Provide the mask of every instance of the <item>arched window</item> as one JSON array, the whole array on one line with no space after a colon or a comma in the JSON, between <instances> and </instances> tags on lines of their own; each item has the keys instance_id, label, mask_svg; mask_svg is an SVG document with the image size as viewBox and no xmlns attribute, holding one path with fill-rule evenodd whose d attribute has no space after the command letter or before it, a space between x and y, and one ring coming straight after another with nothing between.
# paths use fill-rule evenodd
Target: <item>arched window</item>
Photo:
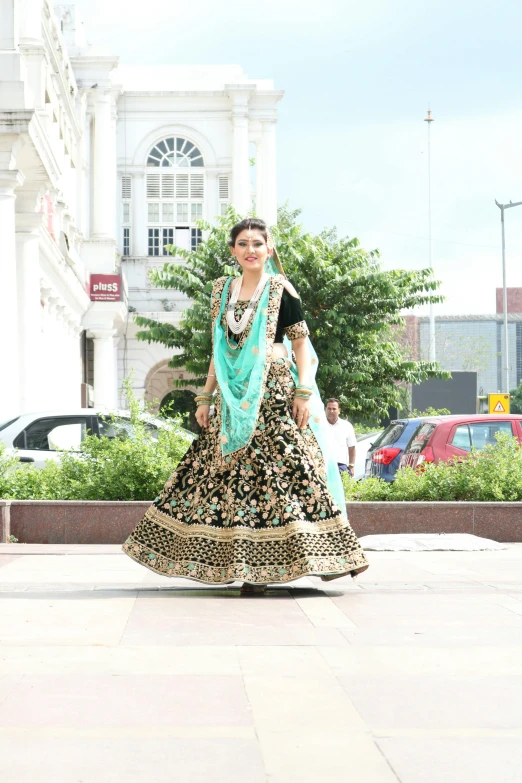
<instances>
[{"instance_id":1,"label":"arched window","mask_svg":"<svg viewBox=\"0 0 522 783\"><path fill-rule=\"evenodd\" d=\"M150 152L147 161L147 167L204 167L204 162L200 150L191 142L184 138L180 137L169 137L156 144Z\"/></svg>"},{"instance_id":2,"label":"arched window","mask_svg":"<svg viewBox=\"0 0 522 783\"><path fill-rule=\"evenodd\" d=\"M148 256L168 255L165 246L173 244L188 250L195 250L202 239L202 231L197 226L197 221L204 218L205 179L204 162L200 150L191 142L185 138L172 136L159 141L151 150L147 158L147 169L161 169L147 172L147 212ZM195 168L201 170L195 171L186 170Z\"/></svg>"}]
</instances>

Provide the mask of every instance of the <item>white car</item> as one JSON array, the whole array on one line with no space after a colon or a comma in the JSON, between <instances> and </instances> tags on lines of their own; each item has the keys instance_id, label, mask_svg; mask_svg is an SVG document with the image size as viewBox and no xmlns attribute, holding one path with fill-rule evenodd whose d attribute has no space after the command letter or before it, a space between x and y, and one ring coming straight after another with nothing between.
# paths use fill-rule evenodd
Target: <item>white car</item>
<instances>
[{"instance_id":1,"label":"white car","mask_svg":"<svg viewBox=\"0 0 522 783\"><path fill-rule=\"evenodd\" d=\"M375 432L362 434L357 436L356 455L356 459L354 473L354 477L356 481L363 479L365 475L365 465L368 452L379 435L381 434L382 430L380 430Z\"/></svg>"},{"instance_id":2,"label":"white car","mask_svg":"<svg viewBox=\"0 0 522 783\"><path fill-rule=\"evenodd\" d=\"M44 467L47 460L59 460L61 450L66 449L77 450L87 434L109 437L132 437L133 428L128 411L122 410L111 413L98 413L92 408L80 408L74 411L61 412L51 411L23 414L8 421L0 422L0 441L4 443L9 451L15 450L20 462L31 463L39 468ZM169 427L168 421L143 414L143 420L151 435L157 438L158 430ZM185 430L187 437L187 448L194 436Z\"/></svg>"}]
</instances>

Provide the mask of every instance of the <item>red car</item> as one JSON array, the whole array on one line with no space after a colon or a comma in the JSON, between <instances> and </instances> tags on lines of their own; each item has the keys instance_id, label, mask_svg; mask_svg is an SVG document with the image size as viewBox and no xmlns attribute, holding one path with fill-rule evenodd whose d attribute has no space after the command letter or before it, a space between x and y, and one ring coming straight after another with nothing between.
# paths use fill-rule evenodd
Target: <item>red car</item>
<instances>
[{"instance_id":1,"label":"red car","mask_svg":"<svg viewBox=\"0 0 522 783\"><path fill-rule=\"evenodd\" d=\"M422 423L413 435L405 449L400 461L400 468L409 467L415 468L424 462L448 461L452 458L466 456L472 448L481 449L490 444L496 444L495 434L499 432L506 432L515 437L522 443L522 415L508 414L504 415L490 414L476 414L474 415L452 415L431 417Z\"/></svg>"}]
</instances>

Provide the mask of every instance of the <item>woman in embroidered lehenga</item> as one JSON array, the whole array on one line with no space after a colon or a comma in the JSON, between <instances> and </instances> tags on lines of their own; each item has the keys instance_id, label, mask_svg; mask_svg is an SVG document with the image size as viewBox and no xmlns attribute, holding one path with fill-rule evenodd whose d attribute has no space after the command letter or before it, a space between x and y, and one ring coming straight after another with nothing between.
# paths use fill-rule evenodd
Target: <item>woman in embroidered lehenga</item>
<instances>
[{"instance_id":1,"label":"woman in embroidered lehenga","mask_svg":"<svg viewBox=\"0 0 522 783\"><path fill-rule=\"evenodd\" d=\"M248 218L231 229L230 249L243 273L239 278L220 278L214 283L211 300L213 354L203 394L196 397L198 421L202 428L200 438L195 440L153 504L122 547L130 557L158 573L218 585L243 581L242 593L262 591L267 583L284 583L313 574L327 580L367 570L367 559L346 517L343 490L336 463L330 459L325 414L315 381L317 364L299 298L284 274L264 221ZM209 415L212 403L216 414Z\"/></svg>"}]
</instances>

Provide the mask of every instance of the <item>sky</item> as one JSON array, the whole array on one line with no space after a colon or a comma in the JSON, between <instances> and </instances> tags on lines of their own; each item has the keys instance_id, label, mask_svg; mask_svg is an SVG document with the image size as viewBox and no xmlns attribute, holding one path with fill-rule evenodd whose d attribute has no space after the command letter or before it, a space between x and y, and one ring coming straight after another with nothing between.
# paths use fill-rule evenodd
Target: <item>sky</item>
<instances>
[{"instance_id":1,"label":"sky","mask_svg":"<svg viewBox=\"0 0 522 783\"><path fill-rule=\"evenodd\" d=\"M379 249L383 267L418 269L429 266L427 109L432 109L431 146L432 255L434 271L447 301L436 307L436 314L483 314L495 312L495 287L502 285L500 211L494 202L522 201L522 45L522 3L518 0L363 0L259 0L200 0L196 3L150 0L145 4L130 0L76 0L89 42L117 54L124 65L199 64L240 64L250 78L269 78L286 93L280 103L277 131L278 202L302 209L301 219L306 229L315 232L335 226L341 236L356 236L366 249ZM506 210L507 286L522 286L522 207Z\"/></svg>"}]
</instances>

